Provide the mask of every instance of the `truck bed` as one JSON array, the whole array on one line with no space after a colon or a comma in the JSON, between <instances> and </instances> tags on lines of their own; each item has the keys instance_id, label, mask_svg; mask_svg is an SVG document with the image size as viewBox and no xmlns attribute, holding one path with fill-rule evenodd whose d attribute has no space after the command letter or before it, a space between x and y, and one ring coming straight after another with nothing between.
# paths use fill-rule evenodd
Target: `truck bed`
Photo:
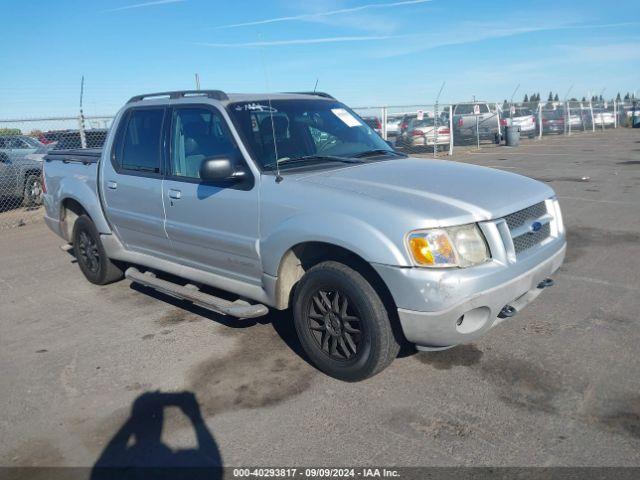
<instances>
[{"instance_id":1,"label":"truck bed","mask_svg":"<svg viewBox=\"0 0 640 480\"><path fill-rule=\"evenodd\" d=\"M45 219L51 228L66 239L70 240L70 231L65 231L60 222L65 219L61 207L65 199L71 199L81 204L84 208L95 221L100 231L108 234L109 230L106 224L99 221L103 217L98 196L98 168L102 149L69 149L50 151L44 158L43 166L46 191L44 198L46 210Z\"/></svg>"},{"instance_id":2,"label":"truck bed","mask_svg":"<svg viewBox=\"0 0 640 480\"><path fill-rule=\"evenodd\" d=\"M44 158L45 161L61 161L65 163L77 162L86 164L98 162L102 153L102 148L88 148L86 149L75 149L53 150L48 153Z\"/></svg>"}]
</instances>

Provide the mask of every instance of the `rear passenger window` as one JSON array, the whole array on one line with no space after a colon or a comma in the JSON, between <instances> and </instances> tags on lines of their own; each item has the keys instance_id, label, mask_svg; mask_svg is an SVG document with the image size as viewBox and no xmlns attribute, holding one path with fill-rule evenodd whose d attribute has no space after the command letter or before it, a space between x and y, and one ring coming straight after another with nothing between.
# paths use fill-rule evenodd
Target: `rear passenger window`
<instances>
[{"instance_id":1,"label":"rear passenger window","mask_svg":"<svg viewBox=\"0 0 640 480\"><path fill-rule=\"evenodd\" d=\"M160 140L164 113L164 109L134 110L129 114L122 144L122 148L119 160L120 167L127 170L156 173L160 173L161 155Z\"/></svg>"}]
</instances>

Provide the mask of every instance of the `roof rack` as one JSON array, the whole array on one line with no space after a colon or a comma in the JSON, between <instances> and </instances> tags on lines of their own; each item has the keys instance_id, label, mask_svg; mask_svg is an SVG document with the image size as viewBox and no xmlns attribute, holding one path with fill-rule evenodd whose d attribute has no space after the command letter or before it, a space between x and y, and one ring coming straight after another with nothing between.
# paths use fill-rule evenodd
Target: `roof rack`
<instances>
[{"instance_id":1,"label":"roof rack","mask_svg":"<svg viewBox=\"0 0 640 480\"><path fill-rule=\"evenodd\" d=\"M153 93L147 94L137 95L129 99L128 103L140 101L147 98L162 97L169 97L169 99L175 99L184 98L190 96L204 96L219 100L228 100L228 97L226 93L220 90L184 90L182 91L174 91Z\"/></svg>"},{"instance_id":2,"label":"roof rack","mask_svg":"<svg viewBox=\"0 0 640 480\"><path fill-rule=\"evenodd\" d=\"M286 93L297 94L312 95L335 100L335 97L325 92L321 92L315 91L311 92L307 91L302 91L304 92L284 92Z\"/></svg>"}]
</instances>

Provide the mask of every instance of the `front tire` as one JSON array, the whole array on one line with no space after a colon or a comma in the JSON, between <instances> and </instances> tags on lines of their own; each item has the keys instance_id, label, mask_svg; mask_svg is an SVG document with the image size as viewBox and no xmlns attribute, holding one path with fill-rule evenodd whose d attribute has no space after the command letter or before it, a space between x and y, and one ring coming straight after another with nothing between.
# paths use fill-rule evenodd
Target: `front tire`
<instances>
[{"instance_id":1,"label":"front tire","mask_svg":"<svg viewBox=\"0 0 640 480\"><path fill-rule=\"evenodd\" d=\"M337 379L354 382L368 378L378 373L388 366L398 354L400 347L394 335L386 308L375 290L358 272L343 264L331 260L319 264L310 269L300 281L295 291L293 302L294 323L301 344L310 359L320 370Z\"/></svg>"},{"instance_id":2,"label":"front tire","mask_svg":"<svg viewBox=\"0 0 640 480\"><path fill-rule=\"evenodd\" d=\"M99 232L90 218L86 215L81 215L75 222L73 230L73 241L74 253L81 271L89 282L99 285L105 285L119 280L123 278L123 270L109 259L101 242Z\"/></svg>"}]
</instances>

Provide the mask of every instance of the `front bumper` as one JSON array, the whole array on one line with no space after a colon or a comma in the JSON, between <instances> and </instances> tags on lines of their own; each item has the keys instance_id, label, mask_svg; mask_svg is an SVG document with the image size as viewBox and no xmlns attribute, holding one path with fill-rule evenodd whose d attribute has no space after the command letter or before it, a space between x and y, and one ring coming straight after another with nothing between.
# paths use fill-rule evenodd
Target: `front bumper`
<instances>
[{"instance_id":1,"label":"front bumper","mask_svg":"<svg viewBox=\"0 0 640 480\"><path fill-rule=\"evenodd\" d=\"M564 259L566 248L566 241L562 237L544 247L536 254L508 266L494 262L468 269L453 269L442 271L414 268L402 268L379 265L374 266L388 287L395 300L401 325L406 338L419 347L436 348L448 347L475 340L503 321L498 315L504 306L512 304L518 311L536 298L543 291L536 286L559 269Z\"/></svg>"}]
</instances>

